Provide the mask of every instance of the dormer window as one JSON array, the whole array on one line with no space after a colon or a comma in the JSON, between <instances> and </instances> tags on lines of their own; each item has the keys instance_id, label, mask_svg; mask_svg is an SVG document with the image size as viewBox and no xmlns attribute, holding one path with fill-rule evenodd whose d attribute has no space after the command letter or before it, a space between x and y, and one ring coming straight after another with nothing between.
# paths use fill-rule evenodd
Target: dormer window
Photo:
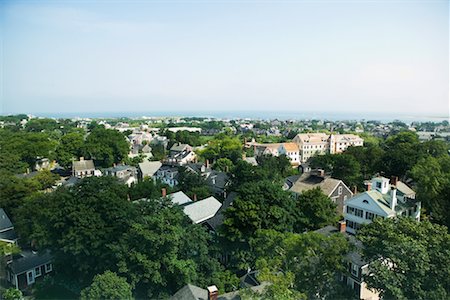
<instances>
[{"instance_id":1,"label":"dormer window","mask_svg":"<svg viewBox=\"0 0 450 300\"><path fill-rule=\"evenodd\" d=\"M366 204L369 204L368 200L363 200L362 202Z\"/></svg>"}]
</instances>

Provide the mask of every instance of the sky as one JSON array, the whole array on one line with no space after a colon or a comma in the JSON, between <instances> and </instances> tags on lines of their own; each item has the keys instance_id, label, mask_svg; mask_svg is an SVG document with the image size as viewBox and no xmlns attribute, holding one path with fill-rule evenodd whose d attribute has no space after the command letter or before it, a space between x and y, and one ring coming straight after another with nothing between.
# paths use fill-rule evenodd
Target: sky
<instances>
[{"instance_id":1,"label":"sky","mask_svg":"<svg viewBox=\"0 0 450 300\"><path fill-rule=\"evenodd\" d=\"M361 112L449 116L449 1L422 1L330 1L83 1L4 1L0 3L1 71L0 85L1 114L20 113L115 112L226 111L242 111Z\"/></svg>"}]
</instances>

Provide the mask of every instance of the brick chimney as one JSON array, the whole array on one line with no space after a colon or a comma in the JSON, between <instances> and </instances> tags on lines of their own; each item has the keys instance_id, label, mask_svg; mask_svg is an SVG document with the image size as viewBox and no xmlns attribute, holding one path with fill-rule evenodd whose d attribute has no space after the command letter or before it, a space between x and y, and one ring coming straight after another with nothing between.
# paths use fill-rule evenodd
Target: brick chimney
<instances>
[{"instance_id":1,"label":"brick chimney","mask_svg":"<svg viewBox=\"0 0 450 300\"><path fill-rule=\"evenodd\" d=\"M195 193L193 196L193 200L194 202L197 201L197 196Z\"/></svg>"},{"instance_id":2,"label":"brick chimney","mask_svg":"<svg viewBox=\"0 0 450 300\"><path fill-rule=\"evenodd\" d=\"M207 287L208 295L208 300L218 300L218 294L219 296L218 288L214 285Z\"/></svg>"},{"instance_id":3,"label":"brick chimney","mask_svg":"<svg viewBox=\"0 0 450 300\"><path fill-rule=\"evenodd\" d=\"M356 195L358 191L357 190L357 186L353 186L353 190L352 191L354 195Z\"/></svg>"},{"instance_id":4,"label":"brick chimney","mask_svg":"<svg viewBox=\"0 0 450 300\"><path fill-rule=\"evenodd\" d=\"M206 159L205 163L205 167L208 168L209 168L209 159Z\"/></svg>"},{"instance_id":5,"label":"brick chimney","mask_svg":"<svg viewBox=\"0 0 450 300\"><path fill-rule=\"evenodd\" d=\"M340 221L338 223L338 229L340 233L345 233L346 231L346 221L344 220Z\"/></svg>"},{"instance_id":6,"label":"brick chimney","mask_svg":"<svg viewBox=\"0 0 450 300\"><path fill-rule=\"evenodd\" d=\"M166 188L162 188L161 191L162 197L166 197L167 196L167 192Z\"/></svg>"},{"instance_id":7,"label":"brick chimney","mask_svg":"<svg viewBox=\"0 0 450 300\"><path fill-rule=\"evenodd\" d=\"M372 183L370 182L365 182L366 187L367 186L366 190L369 191L371 190Z\"/></svg>"},{"instance_id":8,"label":"brick chimney","mask_svg":"<svg viewBox=\"0 0 450 300\"><path fill-rule=\"evenodd\" d=\"M390 183L391 185L396 186L397 186L398 178L397 176L391 176Z\"/></svg>"}]
</instances>

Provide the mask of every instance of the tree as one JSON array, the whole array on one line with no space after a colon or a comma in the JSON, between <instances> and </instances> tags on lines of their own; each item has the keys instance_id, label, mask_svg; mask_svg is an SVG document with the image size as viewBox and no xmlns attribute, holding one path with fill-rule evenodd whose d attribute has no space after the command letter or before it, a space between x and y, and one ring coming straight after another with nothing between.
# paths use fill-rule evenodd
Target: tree
<instances>
[{"instance_id":1,"label":"tree","mask_svg":"<svg viewBox=\"0 0 450 300\"><path fill-rule=\"evenodd\" d=\"M260 280L268 280L275 283L282 282L286 282L282 285L289 287L292 290L306 295L308 299L333 299L340 298L336 294L337 288L339 284L336 279L339 273L345 271L345 256L349 249L349 245L344 236L338 233L327 236L314 232L309 232L301 234L289 233L282 233L271 230L261 230L256 233L255 237L251 242L251 246L257 257L257 269L261 271Z\"/></svg>"},{"instance_id":2,"label":"tree","mask_svg":"<svg viewBox=\"0 0 450 300\"><path fill-rule=\"evenodd\" d=\"M209 141L208 145L205 150L199 153L203 158L212 161L214 161L220 158L226 158L230 159L235 164L242 156L242 146L241 141L237 138L228 136L228 135L222 133L218 135L213 140Z\"/></svg>"},{"instance_id":3,"label":"tree","mask_svg":"<svg viewBox=\"0 0 450 300\"><path fill-rule=\"evenodd\" d=\"M357 160L353 156L343 153L341 154L329 154L317 156L313 157L311 161L311 167L316 168L321 168L330 173L334 178L342 180L346 185L351 186L356 186L361 185L362 181L361 167Z\"/></svg>"},{"instance_id":4,"label":"tree","mask_svg":"<svg viewBox=\"0 0 450 300\"><path fill-rule=\"evenodd\" d=\"M71 167L72 161L75 159L77 159L83 155L84 142L84 138L82 134L77 132L73 132L67 134L62 137L58 146L56 149L56 155L58 163L63 167L67 168Z\"/></svg>"},{"instance_id":5,"label":"tree","mask_svg":"<svg viewBox=\"0 0 450 300\"><path fill-rule=\"evenodd\" d=\"M234 166L233 162L230 159L226 158L220 158L214 163L213 168L213 169L224 172L230 172Z\"/></svg>"},{"instance_id":6,"label":"tree","mask_svg":"<svg viewBox=\"0 0 450 300\"><path fill-rule=\"evenodd\" d=\"M158 198L162 196L162 188L166 188L166 192L170 193L170 188L168 185L164 184L159 181L155 181L150 178L143 178L145 179L133 185L129 189L129 195L131 200L136 200L144 198L153 199Z\"/></svg>"},{"instance_id":7,"label":"tree","mask_svg":"<svg viewBox=\"0 0 450 300\"><path fill-rule=\"evenodd\" d=\"M10 288L6 290L5 290L2 295L2 299L7 300L21 300L23 299L23 295L21 291L14 288Z\"/></svg>"},{"instance_id":8,"label":"tree","mask_svg":"<svg viewBox=\"0 0 450 300\"><path fill-rule=\"evenodd\" d=\"M105 167L109 167L116 163L121 162L127 155L129 151L129 145L124 136L119 132L115 130L109 129L99 128L95 128L89 135L86 139L85 148L86 153L88 157L92 158L98 165Z\"/></svg>"},{"instance_id":9,"label":"tree","mask_svg":"<svg viewBox=\"0 0 450 300\"><path fill-rule=\"evenodd\" d=\"M207 244L211 238L203 227L191 222L179 206L173 205L168 198L160 198L136 203L136 209L139 213L132 221L129 227L118 237L119 241L110 247L117 260L118 273L123 274L136 289L136 293L141 297L164 298L174 293L185 284L190 283L205 286L210 283L211 278L215 278L220 270L218 262L210 256ZM221 275L222 279L227 278Z\"/></svg>"},{"instance_id":10,"label":"tree","mask_svg":"<svg viewBox=\"0 0 450 300\"><path fill-rule=\"evenodd\" d=\"M280 185L267 180L263 180L256 182L250 182L242 184L237 191L238 195L233 202L233 205L226 209L224 213L225 218L221 230L221 235L224 239L223 243L225 251L230 252L231 259L230 264L233 268L240 269L246 269L254 265L255 258L249 247L249 240L255 233L258 229L272 229L283 232L286 231L292 231L294 222L294 211L295 203L290 193L282 190Z\"/></svg>"},{"instance_id":11,"label":"tree","mask_svg":"<svg viewBox=\"0 0 450 300\"><path fill-rule=\"evenodd\" d=\"M339 217L336 213L336 205L324 194L322 192L320 188L316 188L303 192L298 198L296 205L296 214L297 216L294 228L296 232L302 232L306 230L315 230L323 227L327 225L331 225L337 222Z\"/></svg>"},{"instance_id":12,"label":"tree","mask_svg":"<svg viewBox=\"0 0 450 300\"><path fill-rule=\"evenodd\" d=\"M211 195L210 191L204 178L200 175L196 173L189 171L184 167L179 167L178 184L178 188L192 198L195 194L198 199L203 199Z\"/></svg>"},{"instance_id":13,"label":"tree","mask_svg":"<svg viewBox=\"0 0 450 300\"><path fill-rule=\"evenodd\" d=\"M110 269L113 262L113 254L110 250L110 245L117 243L121 233L128 227L129 221L134 218L134 211L131 204L127 199L127 186L120 184L114 177L92 177L84 179L71 189L61 188L52 193L38 194L26 200L24 204L17 211L16 226L19 233L24 240L33 241L37 247L51 249L54 257L56 266L64 266L60 271L71 275L74 279L78 279L82 284L91 279L94 275Z\"/></svg>"},{"instance_id":14,"label":"tree","mask_svg":"<svg viewBox=\"0 0 450 300\"><path fill-rule=\"evenodd\" d=\"M87 288L82 291L81 295L81 299L86 300L90 299L121 300L133 299L132 294L131 286L127 282L125 278L119 277L116 273L109 271L105 271L103 274L95 276L91 285Z\"/></svg>"},{"instance_id":15,"label":"tree","mask_svg":"<svg viewBox=\"0 0 450 300\"><path fill-rule=\"evenodd\" d=\"M445 226L433 224L426 220L418 222L410 218L390 218L386 219L378 218L360 230L357 237L363 244L363 258L370 262L368 272L364 277L369 287L378 290L382 298L407 299L448 299L450 290L450 237Z\"/></svg>"}]
</instances>

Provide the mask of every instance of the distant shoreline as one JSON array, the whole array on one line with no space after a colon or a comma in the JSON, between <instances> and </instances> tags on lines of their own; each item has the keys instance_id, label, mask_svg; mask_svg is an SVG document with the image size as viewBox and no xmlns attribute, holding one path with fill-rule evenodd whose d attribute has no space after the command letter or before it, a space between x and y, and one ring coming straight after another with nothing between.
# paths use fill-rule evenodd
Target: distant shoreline
<instances>
[{"instance_id":1,"label":"distant shoreline","mask_svg":"<svg viewBox=\"0 0 450 300\"><path fill-rule=\"evenodd\" d=\"M161 118L165 117L169 118L174 117L201 117L221 119L252 119L271 120L275 119L282 120L312 120L337 121L381 121L385 122L397 120L402 121L407 123L412 122L441 122L449 119L449 117L441 116L425 116L378 113L369 113L325 112L297 112L275 111L217 111L213 112L201 111L163 111L145 112L72 112L50 113L33 113L31 114L38 117L59 118L82 118L101 119L124 118L130 118L134 119L143 118ZM4 114L5 115L11 115L20 113Z\"/></svg>"}]
</instances>

